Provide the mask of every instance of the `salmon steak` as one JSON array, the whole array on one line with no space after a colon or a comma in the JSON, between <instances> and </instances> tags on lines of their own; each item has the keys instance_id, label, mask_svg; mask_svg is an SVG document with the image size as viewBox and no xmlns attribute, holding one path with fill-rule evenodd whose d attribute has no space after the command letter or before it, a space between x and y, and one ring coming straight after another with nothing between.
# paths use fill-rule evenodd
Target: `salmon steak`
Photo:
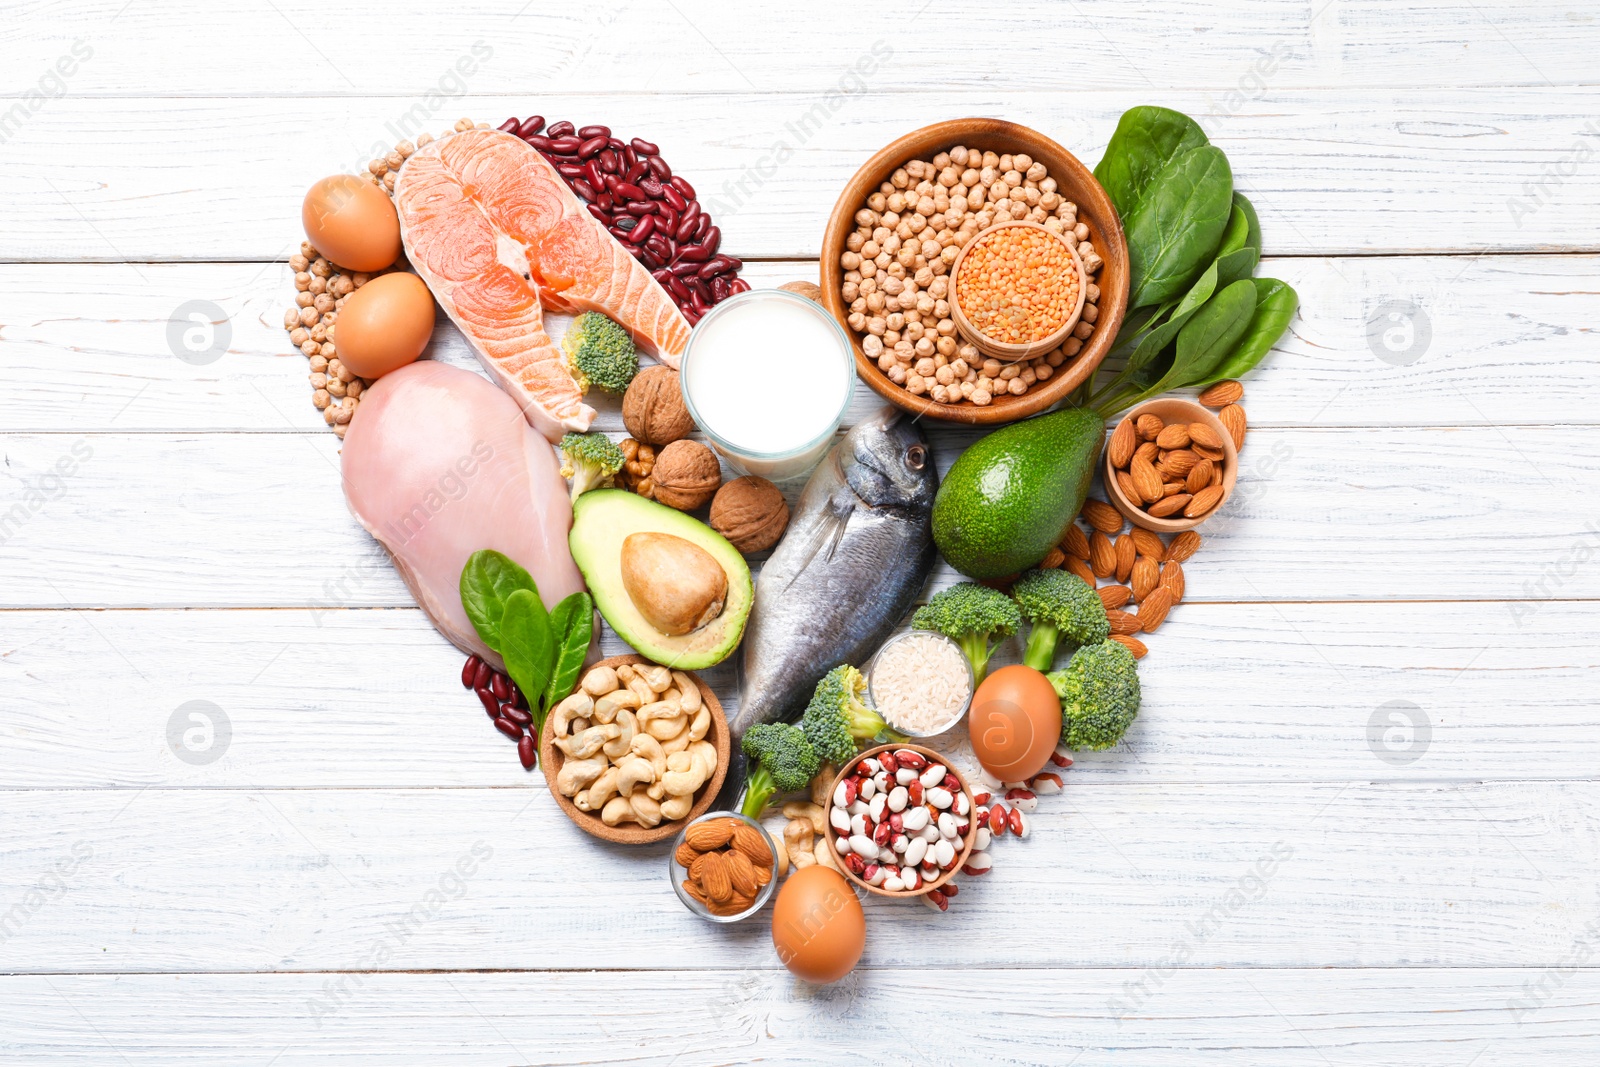
<instances>
[{"instance_id":1,"label":"salmon steak","mask_svg":"<svg viewBox=\"0 0 1600 1067\"><path fill-rule=\"evenodd\" d=\"M596 415L570 370L565 352L548 336L542 319L545 309L566 313L599 312L621 324L644 352L677 369L691 329L668 293L613 235L592 215L550 162L519 138L499 131L474 129L455 133L418 148L402 165L393 191L405 250L414 269L468 340L489 376L516 400L530 425L553 442L567 432L586 432Z\"/></svg>"}]
</instances>

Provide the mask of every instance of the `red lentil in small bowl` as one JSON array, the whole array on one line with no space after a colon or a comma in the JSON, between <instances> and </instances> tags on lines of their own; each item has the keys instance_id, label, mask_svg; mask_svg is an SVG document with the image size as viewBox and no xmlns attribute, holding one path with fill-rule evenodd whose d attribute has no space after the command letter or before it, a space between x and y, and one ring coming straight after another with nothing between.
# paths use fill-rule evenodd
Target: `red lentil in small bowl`
<instances>
[{"instance_id":1,"label":"red lentil in small bowl","mask_svg":"<svg viewBox=\"0 0 1600 1067\"><path fill-rule=\"evenodd\" d=\"M1081 319L1087 293L1086 272L1077 251L1058 233L1031 221L998 222L963 246L952 267L951 311L960 333L986 354L1005 361L1032 359L1060 347Z\"/></svg>"}]
</instances>

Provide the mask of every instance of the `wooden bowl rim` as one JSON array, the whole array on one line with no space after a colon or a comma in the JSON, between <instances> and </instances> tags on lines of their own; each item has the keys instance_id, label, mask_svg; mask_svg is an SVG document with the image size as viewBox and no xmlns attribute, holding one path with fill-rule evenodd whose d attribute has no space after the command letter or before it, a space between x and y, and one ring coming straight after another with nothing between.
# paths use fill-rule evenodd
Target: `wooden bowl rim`
<instances>
[{"instance_id":1,"label":"wooden bowl rim","mask_svg":"<svg viewBox=\"0 0 1600 1067\"><path fill-rule=\"evenodd\" d=\"M1038 130L1006 120L970 117L933 123L896 138L871 156L846 183L830 215L824 235L820 266L823 302L851 337L859 377L888 403L920 416L967 425L994 425L1016 421L1041 412L1063 400L1095 371L1110 351L1125 314L1130 288L1128 253L1121 220L1110 198L1090 171L1072 152ZM1062 160L1065 168L1050 165L1059 186L1067 173L1077 191L1081 217L1092 221L1109 272L1101 272L1102 297L1094 333L1085 348L1047 382L1018 397L1002 396L983 408L969 403L942 405L894 385L862 351L858 337L848 326L848 314L839 291L841 272L838 260L859 205L893 169L933 147L947 147L976 138L1020 142L1033 154L1041 147Z\"/></svg>"},{"instance_id":2,"label":"wooden bowl rim","mask_svg":"<svg viewBox=\"0 0 1600 1067\"><path fill-rule=\"evenodd\" d=\"M554 744L553 720L547 718L540 737L540 761L550 792L563 812L582 830L598 838L615 843L631 845L656 843L673 836L689 823L709 811L721 788L729 765L730 737L724 713L715 693L695 672L685 671L699 689L702 700L711 711L711 726L707 734L718 750L718 767L710 779L702 786L694 805L683 819L663 822L654 828L645 828L633 823L608 826L601 821L598 813L583 812L558 791L556 779L566 757ZM598 667L658 663L637 653L606 658L582 670L580 679Z\"/></svg>"},{"instance_id":3,"label":"wooden bowl rim","mask_svg":"<svg viewBox=\"0 0 1600 1067\"><path fill-rule=\"evenodd\" d=\"M835 846L835 835L830 832L824 835L828 849L840 872L852 883L873 894L893 899L913 899L946 884L961 870L973 850L979 825L975 812L969 812L969 827L956 862L936 879L920 886L915 890L890 891L874 886L855 875L849 868ZM911 749L945 766L948 771L954 774L969 797L976 795L966 777L947 755L922 745L907 742L880 745L863 751L838 772L828 788L827 801L831 807L833 793L848 771L862 760L888 750Z\"/></svg>"},{"instance_id":4,"label":"wooden bowl rim","mask_svg":"<svg viewBox=\"0 0 1600 1067\"><path fill-rule=\"evenodd\" d=\"M962 335L981 351L994 358L1010 362L1034 359L1059 347L1079 321L1086 303L1087 273L1081 258L1074 247L1066 243L1064 236L1030 220L1006 220L992 225L976 234L960 250L948 273L950 280L949 303L953 319ZM1077 273L1079 281L1079 294L1075 307L1065 324L1044 339L1026 343L1001 342L987 337L971 323L961 306L957 295L955 279L969 252L988 235L1006 228L1029 228L1045 233L1066 249Z\"/></svg>"},{"instance_id":5,"label":"wooden bowl rim","mask_svg":"<svg viewBox=\"0 0 1600 1067\"><path fill-rule=\"evenodd\" d=\"M1135 406L1110 425L1110 433L1125 419L1137 419L1141 414L1152 413L1162 417L1164 422L1171 422L1162 413L1176 408L1185 412L1187 422L1203 422L1218 434L1223 443L1225 469L1222 483L1223 495L1215 507L1205 514L1193 519L1166 519L1153 517L1127 499L1115 477L1108 448L1103 458L1103 478L1108 496L1115 509L1134 525L1157 533L1178 533L1197 528L1214 516L1225 506L1236 484L1238 469L1238 453L1230 433L1213 412L1194 401L1181 397L1157 397Z\"/></svg>"}]
</instances>

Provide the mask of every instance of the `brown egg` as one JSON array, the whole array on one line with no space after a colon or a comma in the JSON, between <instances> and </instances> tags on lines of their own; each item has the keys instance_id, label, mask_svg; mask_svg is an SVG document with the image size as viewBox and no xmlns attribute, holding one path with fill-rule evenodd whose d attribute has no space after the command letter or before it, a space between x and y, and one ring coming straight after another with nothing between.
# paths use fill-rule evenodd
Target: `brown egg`
<instances>
[{"instance_id":1,"label":"brown egg","mask_svg":"<svg viewBox=\"0 0 1600 1067\"><path fill-rule=\"evenodd\" d=\"M1004 782L1026 781L1043 770L1060 738L1062 725L1060 700L1044 674L1024 665L1011 665L992 672L976 690L967 722L973 750L985 771Z\"/></svg>"},{"instance_id":2,"label":"brown egg","mask_svg":"<svg viewBox=\"0 0 1600 1067\"><path fill-rule=\"evenodd\" d=\"M336 348L339 360L355 374L364 378L377 378L416 360L428 345L435 319L434 301L427 287L415 274L395 272L375 278L351 295L339 313L336 325Z\"/></svg>"},{"instance_id":3,"label":"brown egg","mask_svg":"<svg viewBox=\"0 0 1600 1067\"><path fill-rule=\"evenodd\" d=\"M374 272L391 266L399 256L401 248L400 230L396 209L387 195L376 186L352 175L334 175L316 182L307 193L302 207L302 223L308 239L320 253L339 266L351 271Z\"/></svg>"},{"instance_id":4,"label":"brown egg","mask_svg":"<svg viewBox=\"0 0 1600 1067\"><path fill-rule=\"evenodd\" d=\"M865 918L860 902L843 876L828 867L816 865L792 872L777 894L772 921L772 939L779 958L794 975L813 983L835 982L850 972L861 957L865 944Z\"/></svg>"}]
</instances>

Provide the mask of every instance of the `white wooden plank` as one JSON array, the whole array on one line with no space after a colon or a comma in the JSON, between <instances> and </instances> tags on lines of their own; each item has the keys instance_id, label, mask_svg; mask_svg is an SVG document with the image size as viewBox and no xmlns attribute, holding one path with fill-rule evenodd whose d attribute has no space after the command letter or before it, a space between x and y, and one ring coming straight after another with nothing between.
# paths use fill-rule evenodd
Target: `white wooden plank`
<instances>
[{"instance_id":1,"label":"white wooden plank","mask_svg":"<svg viewBox=\"0 0 1600 1067\"><path fill-rule=\"evenodd\" d=\"M182 1065L226 1062L295 1067L378 1065L598 1064L633 1067L765 1062L827 1067L898 1049L921 1064L1060 1067L1070 1062L1166 1067L1268 1063L1289 1067L1361 1064L1370 1067L1459 1067L1470 1060L1485 1067L1586 1063L1600 1042L1600 979L1591 968L1549 977L1551 992L1533 1011L1508 1008L1542 972L1526 970L1179 970L1158 976L1139 970L1061 970L1031 967L964 971L955 986L917 970L859 970L836 987L816 988L769 969L640 973L16 976L0 978L0 1002L9 1018L0 1046L16 1067L117 1063ZM1144 1009L1127 1017L1110 1004L1127 982L1155 987Z\"/></svg>"},{"instance_id":2,"label":"white wooden plank","mask_svg":"<svg viewBox=\"0 0 1600 1067\"><path fill-rule=\"evenodd\" d=\"M1205 529L1206 545L1186 569L1196 600L1278 600L1531 599L1593 597L1600 593L1600 571L1584 564L1594 553L1594 518L1581 505L1582 487L1594 484L1600 465L1600 431L1593 427L1515 429L1261 429L1247 439L1239 490ZM13 578L0 588L0 607L364 606L409 606L411 599L380 548L348 515L340 488L336 438L324 431L310 434L0 434L0 491L6 504L0 567ZM942 473L976 434L950 430L932 442ZM941 563L934 585L954 580ZM56 464L75 460L70 473L56 476Z\"/></svg>"},{"instance_id":3,"label":"white wooden plank","mask_svg":"<svg viewBox=\"0 0 1600 1067\"><path fill-rule=\"evenodd\" d=\"M665 881L667 844L636 848L603 845L563 818L540 789L467 790L32 790L8 794L0 900L17 911L4 947L8 969L48 972L742 967L773 963L766 922L752 920L717 938L679 903ZM1040 804L1029 838L994 843L995 869L980 879L964 879L956 905L940 920L920 903L869 900L868 966L1000 967L1019 962L1019 942L995 936L998 928L1029 932L1028 966L1145 966L1159 960L1188 929L1201 929L1188 966L1544 966L1558 957L1598 918L1591 873L1600 857L1600 785L1594 782L1125 784L1088 781ZM453 897L377 962L370 949L437 889ZM27 894L53 872L70 888L41 902Z\"/></svg>"},{"instance_id":4,"label":"white wooden plank","mask_svg":"<svg viewBox=\"0 0 1600 1067\"><path fill-rule=\"evenodd\" d=\"M1158 101L1194 113L1229 155L1239 188L1250 194L1261 212L1267 251L1276 254L1461 252L1600 249L1600 185L1582 178L1591 165L1596 89L1363 89L1270 90L1230 111L1208 112L1215 96L1195 90L1159 92ZM399 140L384 129L410 102L374 97L275 99L217 97L85 99L69 95L55 100L7 141L0 182L10 215L0 239L0 259L136 261L161 260L268 259L285 256L300 240L298 221L304 189L329 172L352 169L371 154L375 139ZM963 115L998 115L1041 128L1089 162L1098 160L1120 114L1139 99L1120 89L1018 94L940 86L885 89L798 135L812 100L744 92L705 98L667 91L645 95L587 94L561 98L564 114L654 139L674 167L692 181L723 229L725 250L747 258L803 258L816 254L826 219L843 183L878 147L922 124ZM445 127L461 112L491 123L551 101L529 96L471 96L452 103ZM768 178L773 167L779 141L794 157Z\"/></svg>"},{"instance_id":5,"label":"white wooden plank","mask_svg":"<svg viewBox=\"0 0 1600 1067\"><path fill-rule=\"evenodd\" d=\"M458 678L462 658L414 610L11 612L0 615L0 686L6 694L0 789L86 787L542 787L542 776L529 777ZM1183 604L1149 642L1153 652L1142 662L1143 710L1123 745L1108 753L1080 754L1072 781L1169 782L1596 778L1600 749L1587 682L1600 646L1600 607L1591 601L1546 604ZM211 763L195 765L174 758L168 723L192 699L214 703L229 724ZM731 714L739 704L733 664L701 672ZM1422 715L1425 731L1407 731L1390 712ZM996 665L1017 658L1013 641L997 652ZM607 629L604 651L628 651Z\"/></svg>"},{"instance_id":6,"label":"white wooden plank","mask_svg":"<svg viewBox=\"0 0 1600 1067\"><path fill-rule=\"evenodd\" d=\"M1575 424L1600 419L1588 398L1600 390L1600 365L1589 342L1589 324L1600 317L1600 258L1589 255L1503 257L1283 258L1265 260L1259 272L1289 281L1302 294L1300 314L1276 353L1251 376L1246 404L1253 425L1475 425L1489 422ZM322 421L310 404L305 364L291 348L280 321L292 287L282 264L142 264L142 278L121 264L0 264L0 425L11 431L257 430L319 429ZM190 300L208 300L227 316L228 352L203 367L176 358L166 330L177 309ZM805 260L748 263L744 274L755 286L816 277L815 265ZM477 366L459 333L441 314L431 355L457 365ZM1407 322L1384 317L1394 300L1416 305L1407 346ZM607 426L619 428L614 405L601 400ZM861 387L856 410L867 411L876 398Z\"/></svg>"},{"instance_id":7,"label":"white wooden plank","mask_svg":"<svg viewBox=\"0 0 1600 1067\"><path fill-rule=\"evenodd\" d=\"M1433 85L1442 66L1454 85L1537 85L1590 81L1594 26L1587 19L1557 7L1519 9L1517 18L1491 17L1462 0L1424 2L1251 0L1220 5L1171 0L1130 7L1107 0L1079 0L1066 16L1047 2L1007 3L986 19L969 19L941 0L919 14L830 0L807 7L805 18L775 19L755 6L686 0L667 6L632 0L576 9L537 0L517 11L480 1L454 5L447 20L425 4L356 2L329 11L299 1L221 11L193 0L127 8L76 0L53 6L50 20L25 19L8 42L19 72L46 73L78 37L95 53L64 81L74 95L296 95L364 93L423 98L423 94L605 92L617 89L821 93L836 86L871 44L881 41L890 54L870 84L905 84L937 74L941 83L967 88L1074 90L1083 84L1129 91L1207 87L1221 108L1270 86ZM168 63L170 41L182 36L194 54L185 64ZM282 61L260 63L263 50Z\"/></svg>"}]
</instances>

